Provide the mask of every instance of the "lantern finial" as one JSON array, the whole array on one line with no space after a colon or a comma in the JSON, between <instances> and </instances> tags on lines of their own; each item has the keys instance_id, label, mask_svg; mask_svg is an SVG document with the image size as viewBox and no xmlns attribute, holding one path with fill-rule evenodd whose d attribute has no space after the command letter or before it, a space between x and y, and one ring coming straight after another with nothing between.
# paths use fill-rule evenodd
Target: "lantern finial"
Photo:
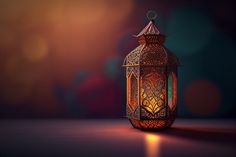
<instances>
[{"instance_id":1,"label":"lantern finial","mask_svg":"<svg viewBox=\"0 0 236 157\"><path fill-rule=\"evenodd\" d=\"M157 17L157 13L153 10L149 10L146 15L147 17L150 21L146 27L137 35L135 36L138 37L139 37L143 35L159 35L160 33L160 32L156 25L155 24L155 20Z\"/></svg>"},{"instance_id":2,"label":"lantern finial","mask_svg":"<svg viewBox=\"0 0 236 157\"><path fill-rule=\"evenodd\" d=\"M155 21L156 17L157 19L157 15L156 11L152 10L149 10L146 15L149 20L151 21Z\"/></svg>"}]
</instances>

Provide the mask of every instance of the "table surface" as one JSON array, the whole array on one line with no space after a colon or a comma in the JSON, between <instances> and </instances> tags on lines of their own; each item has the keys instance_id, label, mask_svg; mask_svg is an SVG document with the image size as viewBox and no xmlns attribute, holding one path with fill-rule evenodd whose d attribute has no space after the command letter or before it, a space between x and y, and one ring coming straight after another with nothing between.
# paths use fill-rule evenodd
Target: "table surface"
<instances>
[{"instance_id":1,"label":"table surface","mask_svg":"<svg viewBox=\"0 0 236 157\"><path fill-rule=\"evenodd\" d=\"M195 156L217 156L221 157L236 156L236 132L235 120L225 120L221 119L213 120L208 120L204 119L198 120L193 120L177 119L171 129L159 131L142 131L132 128L127 119L110 119L108 120L0 120L0 157L17 156L29 156L33 157L40 156L49 156L53 157L64 156L68 157L72 156L83 157L91 156L112 157L146 157L175 156L179 157L188 156L194 157Z\"/></svg>"}]
</instances>

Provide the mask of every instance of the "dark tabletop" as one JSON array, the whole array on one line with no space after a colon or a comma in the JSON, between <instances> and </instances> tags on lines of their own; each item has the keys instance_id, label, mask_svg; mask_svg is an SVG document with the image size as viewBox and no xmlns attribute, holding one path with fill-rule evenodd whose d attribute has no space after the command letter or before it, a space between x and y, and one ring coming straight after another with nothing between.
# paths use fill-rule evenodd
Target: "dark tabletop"
<instances>
[{"instance_id":1,"label":"dark tabletop","mask_svg":"<svg viewBox=\"0 0 236 157\"><path fill-rule=\"evenodd\" d=\"M67 157L71 156L84 157L90 156L95 157L99 156L104 157L143 157L166 156L175 156L179 157L188 156L192 157L197 156L221 157L236 156L236 129L235 120L225 120L221 119L215 120L205 120L207 119L195 120L177 119L171 129L159 131L142 131L132 128L127 119L110 119L108 120L0 120L0 157L17 156L33 156L31 157L40 156L49 156L54 157L63 156Z\"/></svg>"}]
</instances>

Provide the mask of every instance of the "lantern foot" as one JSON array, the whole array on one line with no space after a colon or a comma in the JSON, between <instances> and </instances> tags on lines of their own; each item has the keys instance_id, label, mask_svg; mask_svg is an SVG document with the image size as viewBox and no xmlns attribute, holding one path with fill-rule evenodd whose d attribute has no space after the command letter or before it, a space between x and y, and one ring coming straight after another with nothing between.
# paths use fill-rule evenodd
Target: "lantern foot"
<instances>
[{"instance_id":1,"label":"lantern foot","mask_svg":"<svg viewBox=\"0 0 236 157\"><path fill-rule=\"evenodd\" d=\"M169 128L173 124L174 120L175 119L159 120L142 120L134 119L130 118L129 120L133 127L137 129L144 130L161 130Z\"/></svg>"}]
</instances>

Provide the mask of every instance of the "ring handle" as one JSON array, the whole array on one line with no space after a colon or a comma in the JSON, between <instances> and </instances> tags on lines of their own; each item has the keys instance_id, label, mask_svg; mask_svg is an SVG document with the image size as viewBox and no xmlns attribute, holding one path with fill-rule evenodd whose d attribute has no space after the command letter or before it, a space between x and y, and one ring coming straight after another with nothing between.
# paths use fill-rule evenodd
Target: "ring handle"
<instances>
[{"instance_id":1,"label":"ring handle","mask_svg":"<svg viewBox=\"0 0 236 157\"><path fill-rule=\"evenodd\" d=\"M152 10L149 10L146 15L149 20L152 21L150 20L155 20L157 18L157 14L156 11Z\"/></svg>"}]
</instances>

